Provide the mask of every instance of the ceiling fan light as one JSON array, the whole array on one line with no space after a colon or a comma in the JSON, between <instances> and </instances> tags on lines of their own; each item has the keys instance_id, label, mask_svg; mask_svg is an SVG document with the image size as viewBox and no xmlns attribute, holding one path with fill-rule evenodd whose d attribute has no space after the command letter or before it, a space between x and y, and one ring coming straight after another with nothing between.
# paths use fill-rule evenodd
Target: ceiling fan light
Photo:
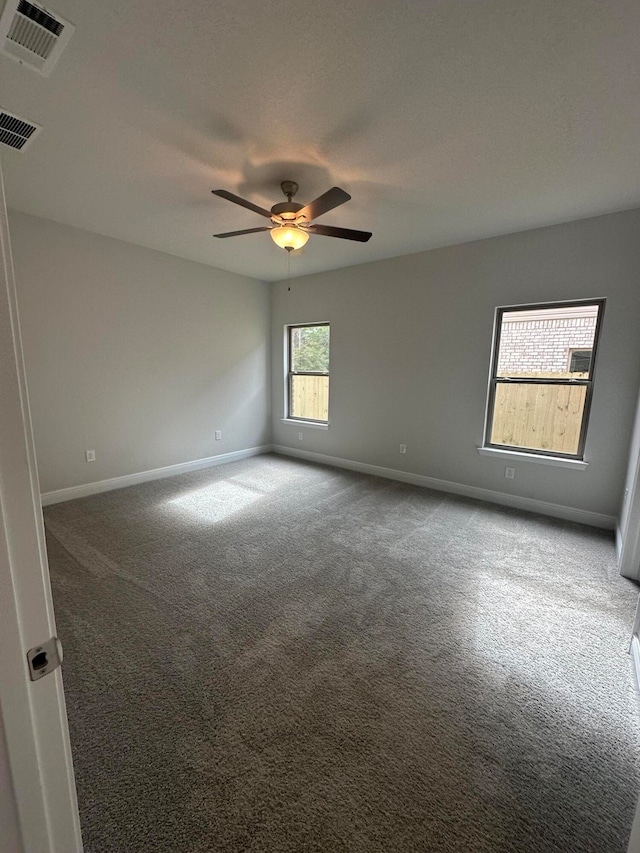
<instances>
[{"instance_id":1,"label":"ceiling fan light","mask_svg":"<svg viewBox=\"0 0 640 853\"><path fill-rule=\"evenodd\" d=\"M289 251L302 248L307 242L309 238L309 234L305 231L295 226L289 226L286 225L273 228L270 231L271 239L280 247Z\"/></svg>"}]
</instances>

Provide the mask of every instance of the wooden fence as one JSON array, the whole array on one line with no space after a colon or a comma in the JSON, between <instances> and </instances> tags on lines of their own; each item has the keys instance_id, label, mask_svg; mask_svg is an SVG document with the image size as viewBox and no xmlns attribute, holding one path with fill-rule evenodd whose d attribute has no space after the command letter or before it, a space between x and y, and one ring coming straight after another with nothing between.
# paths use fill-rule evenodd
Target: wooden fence
<instances>
[{"instance_id":1,"label":"wooden fence","mask_svg":"<svg viewBox=\"0 0 640 853\"><path fill-rule=\"evenodd\" d=\"M552 385L518 384L516 375L511 383L497 383L491 437L492 443L572 454L577 452L586 393L585 385ZM328 420L329 376L293 376L292 415L299 418L323 421ZM588 374L544 374L545 378L585 378ZM531 374L532 378L543 378L540 374Z\"/></svg>"},{"instance_id":2,"label":"wooden fence","mask_svg":"<svg viewBox=\"0 0 640 853\"><path fill-rule=\"evenodd\" d=\"M573 454L577 452L587 387L580 385L553 385L517 384L517 376L513 376L513 383L497 383L491 437L491 443L524 447L555 452ZM545 376L556 378L585 378L588 374L546 374Z\"/></svg>"},{"instance_id":3,"label":"wooden fence","mask_svg":"<svg viewBox=\"0 0 640 853\"><path fill-rule=\"evenodd\" d=\"M329 376L294 376L292 384L292 408L291 413L294 417L324 421L328 421L328 408Z\"/></svg>"}]
</instances>

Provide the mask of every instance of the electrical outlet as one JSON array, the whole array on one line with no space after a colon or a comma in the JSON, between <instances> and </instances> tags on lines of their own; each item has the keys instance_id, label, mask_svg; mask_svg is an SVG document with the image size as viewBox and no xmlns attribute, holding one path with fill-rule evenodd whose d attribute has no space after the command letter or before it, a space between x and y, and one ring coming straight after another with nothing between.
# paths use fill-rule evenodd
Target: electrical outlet
<instances>
[{"instance_id":1,"label":"electrical outlet","mask_svg":"<svg viewBox=\"0 0 640 853\"><path fill-rule=\"evenodd\" d=\"M303 432L299 432L298 434L298 438L301 442L303 439Z\"/></svg>"},{"instance_id":2,"label":"electrical outlet","mask_svg":"<svg viewBox=\"0 0 640 853\"><path fill-rule=\"evenodd\" d=\"M96 454L95 450L86 450L86 462L94 462L96 459Z\"/></svg>"},{"instance_id":3,"label":"electrical outlet","mask_svg":"<svg viewBox=\"0 0 640 853\"><path fill-rule=\"evenodd\" d=\"M402 454L405 454L407 450L407 445L405 444L400 444L399 448L399 452Z\"/></svg>"},{"instance_id":4,"label":"electrical outlet","mask_svg":"<svg viewBox=\"0 0 640 853\"><path fill-rule=\"evenodd\" d=\"M513 467L505 467L505 478L514 480L515 476L515 468Z\"/></svg>"},{"instance_id":5,"label":"electrical outlet","mask_svg":"<svg viewBox=\"0 0 640 853\"><path fill-rule=\"evenodd\" d=\"M216 430L215 433L215 440L221 440L222 438L222 434L221 430Z\"/></svg>"}]
</instances>

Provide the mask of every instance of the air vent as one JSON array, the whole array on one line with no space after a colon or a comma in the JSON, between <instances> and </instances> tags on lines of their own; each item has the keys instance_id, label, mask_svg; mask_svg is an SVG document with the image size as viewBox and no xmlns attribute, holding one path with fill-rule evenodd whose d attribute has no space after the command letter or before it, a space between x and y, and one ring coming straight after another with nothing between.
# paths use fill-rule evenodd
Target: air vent
<instances>
[{"instance_id":1,"label":"air vent","mask_svg":"<svg viewBox=\"0 0 640 853\"><path fill-rule=\"evenodd\" d=\"M8 0L0 19L0 52L46 76L48 76L74 31L74 26L56 14L26 0Z\"/></svg>"},{"instance_id":2,"label":"air vent","mask_svg":"<svg viewBox=\"0 0 640 853\"><path fill-rule=\"evenodd\" d=\"M11 114L5 111L0 110L0 143L16 150L22 151L35 137L39 131L40 127L17 116Z\"/></svg>"}]
</instances>

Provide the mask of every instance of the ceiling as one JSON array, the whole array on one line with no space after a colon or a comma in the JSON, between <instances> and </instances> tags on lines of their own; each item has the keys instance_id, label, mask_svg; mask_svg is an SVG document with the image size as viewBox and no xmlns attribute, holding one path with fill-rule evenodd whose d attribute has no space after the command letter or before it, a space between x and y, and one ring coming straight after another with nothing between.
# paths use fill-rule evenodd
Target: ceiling
<instances>
[{"instance_id":1,"label":"ceiling","mask_svg":"<svg viewBox=\"0 0 640 853\"><path fill-rule=\"evenodd\" d=\"M2 151L9 207L267 281L287 277L287 255L264 233L223 240L212 239L215 232L262 226L265 219L210 194L222 187L267 207L284 199L278 183L289 178L301 185L296 201L307 202L335 184L350 192L352 200L319 220L325 224L374 231L367 245L313 235L303 253L290 259L292 277L545 225L640 206L640 4L635 0L406 0L326 0L322 3L246 0L47 0L47 6L76 25L77 31L48 79L0 55L0 106L44 127L25 152Z\"/></svg>"}]
</instances>

